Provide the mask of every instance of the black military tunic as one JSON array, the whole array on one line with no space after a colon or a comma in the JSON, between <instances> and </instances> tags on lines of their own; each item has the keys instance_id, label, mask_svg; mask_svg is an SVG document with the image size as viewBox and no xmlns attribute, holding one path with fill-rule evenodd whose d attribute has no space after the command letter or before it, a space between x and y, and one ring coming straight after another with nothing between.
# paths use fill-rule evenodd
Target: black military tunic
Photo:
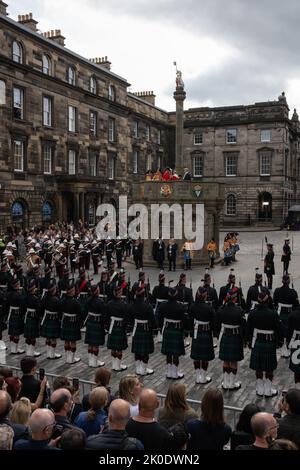
<instances>
[{"instance_id":1,"label":"black military tunic","mask_svg":"<svg viewBox=\"0 0 300 470\"><path fill-rule=\"evenodd\" d=\"M203 287L207 290L207 298L206 302L211 304L215 310L215 311L218 309L219 305L218 297L217 292L215 288L208 285L204 283Z\"/></svg>"},{"instance_id":2,"label":"black military tunic","mask_svg":"<svg viewBox=\"0 0 300 470\"><path fill-rule=\"evenodd\" d=\"M273 304L269 291L266 287L255 284L248 289L246 304L246 311L249 312L249 311L255 309L258 304L258 296L260 292L266 292L269 296L268 304L269 308L273 308Z\"/></svg>"},{"instance_id":3,"label":"black military tunic","mask_svg":"<svg viewBox=\"0 0 300 470\"><path fill-rule=\"evenodd\" d=\"M61 317L60 310L60 302L56 295L54 296L47 293L44 297L41 302L41 319L42 317L41 326L41 336L50 339L55 339L60 337L61 324L60 321Z\"/></svg>"},{"instance_id":4,"label":"black military tunic","mask_svg":"<svg viewBox=\"0 0 300 470\"><path fill-rule=\"evenodd\" d=\"M168 302L161 304L159 311L159 328L163 330L163 339L161 352L165 355L171 355L178 356L185 355L184 340L184 329L188 328L186 322L187 318L185 314L185 309L182 304L171 298ZM171 320L169 323L167 319Z\"/></svg>"},{"instance_id":5,"label":"black military tunic","mask_svg":"<svg viewBox=\"0 0 300 470\"><path fill-rule=\"evenodd\" d=\"M266 305L259 305L249 313L247 321L245 340L251 348L250 368L256 371L271 372L277 368L276 348L282 346L283 340L283 331L281 322L277 313Z\"/></svg>"},{"instance_id":6,"label":"black military tunic","mask_svg":"<svg viewBox=\"0 0 300 470\"><path fill-rule=\"evenodd\" d=\"M219 336L220 345L219 354L220 359L225 362L236 362L240 361L244 358L243 349L243 340L245 332L245 325L246 323L243 310L237 305L230 301L222 307L220 307L217 313L217 326L216 331ZM236 328L231 328L228 326L233 326Z\"/></svg>"},{"instance_id":7,"label":"black military tunic","mask_svg":"<svg viewBox=\"0 0 300 470\"><path fill-rule=\"evenodd\" d=\"M86 324L85 344L97 347L105 343L105 321L106 305L99 297L95 296L89 297L85 306L86 312L85 311L86 321L85 326Z\"/></svg>"},{"instance_id":8,"label":"black military tunic","mask_svg":"<svg viewBox=\"0 0 300 470\"><path fill-rule=\"evenodd\" d=\"M297 374L300 374L300 353L295 351L300 351L300 307L298 307L293 311L292 311L288 317L287 343L291 352L290 362L289 366L290 370ZM298 347L296 342L293 346L294 341L298 341Z\"/></svg>"},{"instance_id":9,"label":"black military tunic","mask_svg":"<svg viewBox=\"0 0 300 470\"><path fill-rule=\"evenodd\" d=\"M283 327L284 338L288 337L287 336L288 322L289 313L290 314L293 308L299 306L299 302L297 292L293 289L285 285L284 285L279 288L276 288L274 292L273 300L276 310L280 309L280 314L279 314ZM281 304L288 305L292 305L292 307L286 307L279 305Z\"/></svg>"},{"instance_id":10,"label":"black military tunic","mask_svg":"<svg viewBox=\"0 0 300 470\"><path fill-rule=\"evenodd\" d=\"M39 288L40 286L40 291L39 293L41 297L43 297L45 296L52 281L51 274L49 274L40 279Z\"/></svg>"},{"instance_id":11,"label":"black military tunic","mask_svg":"<svg viewBox=\"0 0 300 470\"><path fill-rule=\"evenodd\" d=\"M130 305L128 313L128 321L131 326L133 326L132 347L132 353L143 355L147 355L153 353L154 351L153 330L157 329L156 328L156 324L153 309L151 305L140 298L138 298Z\"/></svg>"},{"instance_id":12,"label":"black military tunic","mask_svg":"<svg viewBox=\"0 0 300 470\"><path fill-rule=\"evenodd\" d=\"M164 300L167 302L169 297L168 296L169 288L163 284L158 284L160 285L155 286L152 293L151 298L151 302L155 309L155 316L156 324L158 327L159 312L160 306L164 302L159 302L158 299L160 300Z\"/></svg>"},{"instance_id":13,"label":"black military tunic","mask_svg":"<svg viewBox=\"0 0 300 470\"><path fill-rule=\"evenodd\" d=\"M109 330L108 338L107 343L107 348L116 351L121 351L127 349L128 345L127 340L126 328L128 320L128 304L122 300L116 298L108 302L107 306L107 310L106 323Z\"/></svg>"},{"instance_id":14,"label":"black military tunic","mask_svg":"<svg viewBox=\"0 0 300 470\"><path fill-rule=\"evenodd\" d=\"M190 318L192 335L191 358L195 361L210 361L215 358L213 343L213 332L215 325L215 312L212 306L204 301L196 299L195 303L191 306L190 313Z\"/></svg>"},{"instance_id":15,"label":"black military tunic","mask_svg":"<svg viewBox=\"0 0 300 470\"><path fill-rule=\"evenodd\" d=\"M24 333L24 304L25 296L17 290L13 290L7 294L8 319L8 334L11 336L18 336Z\"/></svg>"},{"instance_id":16,"label":"black military tunic","mask_svg":"<svg viewBox=\"0 0 300 470\"><path fill-rule=\"evenodd\" d=\"M40 337L40 331L39 322L40 318L41 302L38 296L30 293L25 297L24 306L24 311L25 315L24 320L24 337L30 339L34 339Z\"/></svg>"},{"instance_id":17,"label":"black military tunic","mask_svg":"<svg viewBox=\"0 0 300 470\"><path fill-rule=\"evenodd\" d=\"M179 283L177 286L178 295L177 297L177 301L183 304L185 311L186 318L185 319L185 327L186 335L188 335L188 330L189 324L188 317L191 305L192 305L193 301L193 294L192 289L187 287L183 284Z\"/></svg>"},{"instance_id":18,"label":"black military tunic","mask_svg":"<svg viewBox=\"0 0 300 470\"><path fill-rule=\"evenodd\" d=\"M78 300L69 296L65 296L60 302L60 309L62 316L61 339L68 342L73 342L77 341L81 339L81 333L80 331L82 319L82 313L81 306Z\"/></svg>"},{"instance_id":19,"label":"black military tunic","mask_svg":"<svg viewBox=\"0 0 300 470\"><path fill-rule=\"evenodd\" d=\"M0 340L2 337L2 333L7 327L6 322L7 314L7 310L6 293L2 290L0 288Z\"/></svg>"},{"instance_id":20,"label":"black military tunic","mask_svg":"<svg viewBox=\"0 0 300 470\"><path fill-rule=\"evenodd\" d=\"M226 298L227 294L232 288L232 284L228 284L224 286L223 285L220 289L219 300L219 306L221 306L223 305ZM246 305L243 294L242 290L239 286L237 289L237 295L238 301L237 299L237 304L241 306L241 308L245 310L246 309Z\"/></svg>"}]
</instances>

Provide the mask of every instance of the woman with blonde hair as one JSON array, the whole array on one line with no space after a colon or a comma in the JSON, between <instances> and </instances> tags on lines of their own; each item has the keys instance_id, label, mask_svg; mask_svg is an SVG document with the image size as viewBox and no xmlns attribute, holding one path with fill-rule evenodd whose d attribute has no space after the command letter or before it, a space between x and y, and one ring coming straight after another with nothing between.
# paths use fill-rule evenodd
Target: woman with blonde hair
<instances>
[{"instance_id":1,"label":"woman with blonde hair","mask_svg":"<svg viewBox=\"0 0 300 470\"><path fill-rule=\"evenodd\" d=\"M12 408L10 412L10 421L16 424L28 425L27 424L31 414L31 404L29 399L25 397L22 397L12 405Z\"/></svg>"},{"instance_id":2,"label":"woman with blonde hair","mask_svg":"<svg viewBox=\"0 0 300 470\"><path fill-rule=\"evenodd\" d=\"M130 406L130 415L131 417L139 415L139 410L138 405L140 393L143 386L139 380L138 376L134 374L128 374L121 378L119 385L119 398L120 398L128 402Z\"/></svg>"},{"instance_id":3,"label":"woman with blonde hair","mask_svg":"<svg viewBox=\"0 0 300 470\"><path fill-rule=\"evenodd\" d=\"M74 421L74 425L82 429L85 433L88 438L91 435L98 434L100 433L105 423L107 417L107 413L103 410L106 404L108 399L108 393L106 387L95 387L91 392L89 396L90 408L87 412L81 412Z\"/></svg>"},{"instance_id":4,"label":"woman with blonde hair","mask_svg":"<svg viewBox=\"0 0 300 470\"><path fill-rule=\"evenodd\" d=\"M185 384L181 383L174 383L169 387L165 401L164 407L160 408L158 416L158 422L163 426L167 428L179 423L186 424L187 421L198 418L198 415L194 409L188 404L187 399L187 389Z\"/></svg>"}]
</instances>

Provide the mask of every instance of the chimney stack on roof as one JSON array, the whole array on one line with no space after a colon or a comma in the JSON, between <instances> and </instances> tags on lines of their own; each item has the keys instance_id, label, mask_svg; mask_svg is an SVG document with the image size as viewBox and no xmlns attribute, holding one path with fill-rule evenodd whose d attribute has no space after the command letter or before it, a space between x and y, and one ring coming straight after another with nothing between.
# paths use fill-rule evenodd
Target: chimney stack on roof
<instances>
[{"instance_id":1,"label":"chimney stack on roof","mask_svg":"<svg viewBox=\"0 0 300 470\"><path fill-rule=\"evenodd\" d=\"M109 61L107 56L103 57L99 57L90 59L90 61L96 64L100 65L105 68L109 70L111 70L111 62Z\"/></svg>"},{"instance_id":2,"label":"chimney stack on roof","mask_svg":"<svg viewBox=\"0 0 300 470\"><path fill-rule=\"evenodd\" d=\"M32 13L28 13L30 14L20 15L18 15L18 22L29 28L34 31L37 31L37 26L38 22L33 18Z\"/></svg>"},{"instance_id":3,"label":"chimney stack on roof","mask_svg":"<svg viewBox=\"0 0 300 470\"><path fill-rule=\"evenodd\" d=\"M0 14L5 15L3 16L7 16L8 14L6 10L6 9L8 5L1 0L0 1Z\"/></svg>"},{"instance_id":4,"label":"chimney stack on roof","mask_svg":"<svg viewBox=\"0 0 300 470\"><path fill-rule=\"evenodd\" d=\"M48 39L50 39L62 46L65 46L65 37L61 34L61 30L52 30L50 31L49 31L42 33L42 36Z\"/></svg>"},{"instance_id":5,"label":"chimney stack on roof","mask_svg":"<svg viewBox=\"0 0 300 470\"><path fill-rule=\"evenodd\" d=\"M153 91L144 91L142 92L134 92L133 94L138 97L141 98L149 103L154 106L155 106L155 98L156 96Z\"/></svg>"}]
</instances>

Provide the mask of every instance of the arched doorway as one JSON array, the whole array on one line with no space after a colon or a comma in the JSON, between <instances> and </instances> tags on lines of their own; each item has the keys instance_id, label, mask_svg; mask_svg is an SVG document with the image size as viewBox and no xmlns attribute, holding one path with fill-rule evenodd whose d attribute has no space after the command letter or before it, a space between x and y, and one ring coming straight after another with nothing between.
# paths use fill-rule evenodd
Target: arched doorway
<instances>
[{"instance_id":1,"label":"arched doorway","mask_svg":"<svg viewBox=\"0 0 300 470\"><path fill-rule=\"evenodd\" d=\"M27 225L27 211L26 204L22 201L16 201L12 204L11 211L12 223L17 227L23 229L25 229Z\"/></svg>"},{"instance_id":2,"label":"arched doorway","mask_svg":"<svg viewBox=\"0 0 300 470\"><path fill-rule=\"evenodd\" d=\"M271 194L267 192L262 192L264 193L259 194L259 198L258 202L259 210L258 218L261 220L271 220L272 218L272 196Z\"/></svg>"},{"instance_id":3,"label":"arched doorway","mask_svg":"<svg viewBox=\"0 0 300 470\"><path fill-rule=\"evenodd\" d=\"M47 225L52 223L53 221L53 205L51 202L47 201L45 201L42 206L42 220L43 224Z\"/></svg>"}]
</instances>

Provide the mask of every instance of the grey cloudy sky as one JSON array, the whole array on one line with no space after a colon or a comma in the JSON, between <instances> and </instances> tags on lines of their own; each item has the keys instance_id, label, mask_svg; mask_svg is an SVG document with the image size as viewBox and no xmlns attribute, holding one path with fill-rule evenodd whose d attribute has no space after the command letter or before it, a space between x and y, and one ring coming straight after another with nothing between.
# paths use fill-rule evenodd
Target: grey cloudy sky
<instances>
[{"instance_id":1,"label":"grey cloudy sky","mask_svg":"<svg viewBox=\"0 0 300 470\"><path fill-rule=\"evenodd\" d=\"M8 10L12 18L31 11L39 23L38 27L43 31L50 29L61 29L66 38L67 47L88 58L107 55L112 63L112 70L124 77L131 83L131 91L153 90L157 96L157 105L169 111L175 108L172 96L175 80L174 59L182 71L187 93L186 107L236 105L276 99L284 89L291 110L295 107L300 108L300 63L299 59L300 27L300 0L206 0L22 0L6 0L9 5Z\"/></svg>"}]
</instances>

